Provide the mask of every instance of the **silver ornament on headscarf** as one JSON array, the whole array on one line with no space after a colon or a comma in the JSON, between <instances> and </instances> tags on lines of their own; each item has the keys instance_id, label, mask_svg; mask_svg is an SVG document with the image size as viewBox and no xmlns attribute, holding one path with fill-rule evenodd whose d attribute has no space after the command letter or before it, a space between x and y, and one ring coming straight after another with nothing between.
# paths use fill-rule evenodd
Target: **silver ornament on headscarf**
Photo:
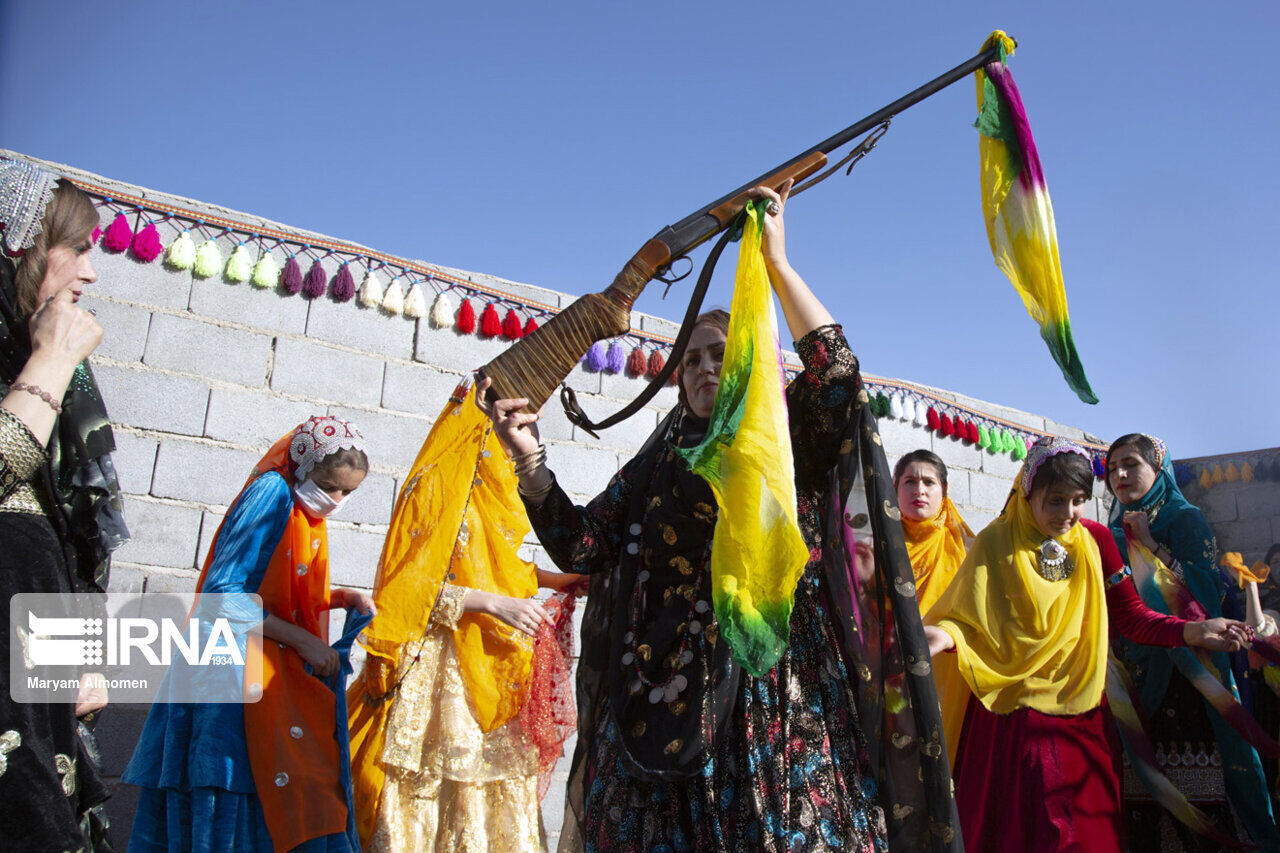
<instances>
[{"instance_id":1,"label":"silver ornament on headscarf","mask_svg":"<svg viewBox=\"0 0 1280 853\"><path fill-rule=\"evenodd\" d=\"M3 247L11 254L17 254L32 246L41 229L46 209L52 199L58 176L26 163L0 158L0 222L3 226Z\"/></svg>"}]
</instances>

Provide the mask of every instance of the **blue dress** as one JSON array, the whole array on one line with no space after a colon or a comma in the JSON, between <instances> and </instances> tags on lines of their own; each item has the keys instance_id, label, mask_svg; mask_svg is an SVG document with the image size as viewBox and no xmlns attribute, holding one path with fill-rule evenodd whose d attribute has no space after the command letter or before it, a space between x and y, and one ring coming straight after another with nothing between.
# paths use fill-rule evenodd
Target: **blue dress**
<instances>
[{"instance_id":1,"label":"blue dress","mask_svg":"<svg viewBox=\"0 0 1280 853\"><path fill-rule=\"evenodd\" d=\"M273 847L252 776L244 728L243 704L156 704L152 708L122 781L142 787L128 850L132 853L213 853L271 851ZM291 489L282 475L269 471L247 486L230 510L218 536L214 558L207 571L203 591L209 593L256 592L285 529L294 501ZM351 832L319 837L293 849L297 851L359 851L353 826ZM351 669L343 655L343 674L333 681L338 688L335 701L346 699L339 683ZM353 630L344 631L345 651L368 618ZM337 719L345 724L346 712L341 708Z\"/></svg>"}]
</instances>

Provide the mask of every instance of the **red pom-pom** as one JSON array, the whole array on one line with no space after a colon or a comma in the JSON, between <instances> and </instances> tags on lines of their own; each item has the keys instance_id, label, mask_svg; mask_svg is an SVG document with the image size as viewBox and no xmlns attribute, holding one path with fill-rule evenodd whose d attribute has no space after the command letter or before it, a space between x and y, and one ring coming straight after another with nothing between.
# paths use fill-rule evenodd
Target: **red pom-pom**
<instances>
[{"instance_id":1,"label":"red pom-pom","mask_svg":"<svg viewBox=\"0 0 1280 853\"><path fill-rule=\"evenodd\" d=\"M132 244L132 253L134 257L143 262L150 262L156 259L162 253L163 249L155 224L151 222L134 237Z\"/></svg>"},{"instance_id":2,"label":"red pom-pom","mask_svg":"<svg viewBox=\"0 0 1280 853\"><path fill-rule=\"evenodd\" d=\"M644 375L647 368L647 360L644 353L638 345L632 351L628 357L626 364L626 372L628 376L635 378Z\"/></svg>"},{"instance_id":3,"label":"red pom-pom","mask_svg":"<svg viewBox=\"0 0 1280 853\"><path fill-rule=\"evenodd\" d=\"M475 332L476 328L476 319L473 306L468 299L463 299L457 316L456 327L459 332L463 334L471 334Z\"/></svg>"},{"instance_id":4,"label":"red pom-pom","mask_svg":"<svg viewBox=\"0 0 1280 853\"><path fill-rule=\"evenodd\" d=\"M523 336L529 336L539 328L538 323L531 315L526 322L523 329Z\"/></svg>"},{"instance_id":5,"label":"red pom-pom","mask_svg":"<svg viewBox=\"0 0 1280 853\"><path fill-rule=\"evenodd\" d=\"M509 309L502 323L502 333L505 338L509 340L517 340L523 336L523 327L514 309Z\"/></svg>"},{"instance_id":6,"label":"red pom-pom","mask_svg":"<svg viewBox=\"0 0 1280 853\"><path fill-rule=\"evenodd\" d=\"M107 228L102 241L103 248L112 252L122 252L132 244L134 235L124 213L119 213L113 220Z\"/></svg>"},{"instance_id":7,"label":"red pom-pom","mask_svg":"<svg viewBox=\"0 0 1280 853\"><path fill-rule=\"evenodd\" d=\"M978 425L975 421L969 421L967 424L967 436L970 443L977 444L980 442L980 431Z\"/></svg>"},{"instance_id":8,"label":"red pom-pom","mask_svg":"<svg viewBox=\"0 0 1280 853\"><path fill-rule=\"evenodd\" d=\"M502 333L502 324L498 316L494 302L489 302L481 314L479 327L481 336L485 338L492 338L496 337Z\"/></svg>"},{"instance_id":9,"label":"red pom-pom","mask_svg":"<svg viewBox=\"0 0 1280 853\"><path fill-rule=\"evenodd\" d=\"M937 412L933 407L929 407L927 411L927 417L926 417L928 429L932 431L938 431L941 427L941 421Z\"/></svg>"},{"instance_id":10,"label":"red pom-pom","mask_svg":"<svg viewBox=\"0 0 1280 853\"><path fill-rule=\"evenodd\" d=\"M940 426L940 430L943 435L947 437L952 437L956 435L956 429L954 423L948 414L944 413L941 417Z\"/></svg>"},{"instance_id":11,"label":"red pom-pom","mask_svg":"<svg viewBox=\"0 0 1280 853\"><path fill-rule=\"evenodd\" d=\"M665 367L665 359L660 350L656 349L650 353L648 358L647 375L652 378L656 378Z\"/></svg>"}]
</instances>

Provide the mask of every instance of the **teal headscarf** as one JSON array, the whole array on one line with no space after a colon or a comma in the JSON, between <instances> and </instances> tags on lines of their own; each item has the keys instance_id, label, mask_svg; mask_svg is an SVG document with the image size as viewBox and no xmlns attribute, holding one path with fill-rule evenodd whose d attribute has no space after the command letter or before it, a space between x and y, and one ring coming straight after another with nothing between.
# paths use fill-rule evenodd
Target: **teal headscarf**
<instances>
[{"instance_id":1,"label":"teal headscarf","mask_svg":"<svg viewBox=\"0 0 1280 853\"><path fill-rule=\"evenodd\" d=\"M1157 476L1149 491L1136 503L1126 504L1115 498L1109 516L1109 526L1126 565L1130 562L1123 521L1125 511L1142 511L1148 514L1150 531L1156 543L1167 548L1181 568L1184 583L1210 619L1221 616L1225 588L1217 563L1216 537L1201 511L1187 500L1177 485L1166 444L1154 436L1146 435L1156 448ZM1227 795L1253 841L1267 849L1280 849L1280 835L1274 819L1261 762L1257 753L1206 700L1205 706L1222 758ZM1123 648L1125 658L1138 666L1142 673L1138 685L1140 698L1149 716L1161 706L1175 666L1188 677L1202 666L1187 648L1168 649L1134 644L1124 639L1115 642ZM1194 614L1171 613L1154 577L1144 580L1138 591L1146 606L1158 612L1183 618L1200 618ZM1224 653L1214 653L1210 657L1225 687L1239 698L1228 656Z\"/></svg>"}]
</instances>

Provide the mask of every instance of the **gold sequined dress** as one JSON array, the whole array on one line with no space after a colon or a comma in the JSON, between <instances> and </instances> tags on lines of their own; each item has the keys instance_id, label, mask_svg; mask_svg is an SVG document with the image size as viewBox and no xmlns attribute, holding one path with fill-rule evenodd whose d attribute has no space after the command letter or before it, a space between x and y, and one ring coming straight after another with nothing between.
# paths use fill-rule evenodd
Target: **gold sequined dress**
<instances>
[{"instance_id":1,"label":"gold sequined dress","mask_svg":"<svg viewBox=\"0 0 1280 853\"><path fill-rule=\"evenodd\" d=\"M444 583L431 615L431 628L420 641L404 645L394 682L399 684L389 715L382 758L386 773L374 832L367 849L376 853L468 853L545 851L538 796L538 755L515 719L486 734L477 723L459 666L453 631L463 612L464 588Z\"/></svg>"}]
</instances>

